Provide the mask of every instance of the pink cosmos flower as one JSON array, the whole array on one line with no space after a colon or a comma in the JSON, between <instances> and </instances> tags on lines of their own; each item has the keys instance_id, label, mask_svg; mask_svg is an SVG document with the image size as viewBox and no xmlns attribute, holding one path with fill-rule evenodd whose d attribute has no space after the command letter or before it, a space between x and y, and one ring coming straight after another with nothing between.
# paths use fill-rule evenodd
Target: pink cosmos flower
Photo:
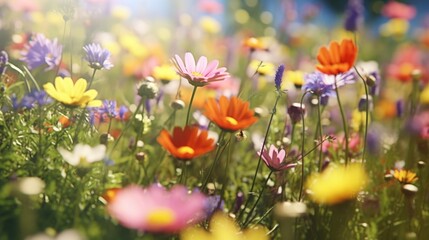
<instances>
[{"instance_id":1,"label":"pink cosmos flower","mask_svg":"<svg viewBox=\"0 0 429 240\"><path fill-rule=\"evenodd\" d=\"M210 13L215 14L219 14L223 12L223 7L222 3L220 3L214 0L200 0L198 3L198 7L202 12L210 14Z\"/></svg>"},{"instance_id":2,"label":"pink cosmos flower","mask_svg":"<svg viewBox=\"0 0 429 240\"><path fill-rule=\"evenodd\" d=\"M265 164L273 171L282 171L291 168L295 167L296 165L295 163L287 162L285 161L286 153L284 149L279 150L273 145L271 145L268 151L266 148L262 153L262 158ZM260 156L262 151L258 151L258 155Z\"/></svg>"},{"instance_id":3,"label":"pink cosmos flower","mask_svg":"<svg viewBox=\"0 0 429 240\"><path fill-rule=\"evenodd\" d=\"M176 68L178 74L183 77L187 79L189 83L195 86L204 86L210 83L210 82L221 81L229 77L229 74L224 67L220 68L217 68L219 63L216 59L208 63L206 56L201 56L196 63L193 55L189 51L185 55L185 61L183 62L181 58L176 54L172 61Z\"/></svg>"},{"instance_id":4,"label":"pink cosmos flower","mask_svg":"<svg viewBox=\"0 0 429 240\"><path fill-rule=\"evenodd\" d=\"M124 226L128 228L144 231L162 233L176 233L192 224L196 223L205 217L204 211L206 204L206 197L201 193L195 192L189 195L186 187L178 185L175 186L169 191L155 184L145 189L135 185L128 186L122 189L118 190L115 196L108 204L108 212Z\"/></svg>"},{"instance_id":5,"label":"pink cosmos flower","mask_svg":"<svg viewBox=\"0 0 429 240\"><path fill-rule=\"evenodd\" d=\"M382 10L382 14L387 17L390 18L398 18L402 19L409 20L415 17L416 13L416 8L413 6L406 4L394 1L389 2L383 6Z\"/></svg>"}]
</instances>

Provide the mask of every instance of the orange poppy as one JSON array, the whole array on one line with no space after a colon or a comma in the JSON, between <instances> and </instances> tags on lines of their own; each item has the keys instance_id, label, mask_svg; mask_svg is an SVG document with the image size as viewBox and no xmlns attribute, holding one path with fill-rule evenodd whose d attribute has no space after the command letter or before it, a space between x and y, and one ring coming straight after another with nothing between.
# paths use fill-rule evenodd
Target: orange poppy
<instances>
[{"instance_id":1,"label":"orange poppy","mask_svg":"<svg viewBox=\"0 0 429 240\"><path fill-rule=\"evenodd\" d=\"M209 99L206 103L204 107L205 111L204 115L222 129L228 131L235 131L247 128L257 121L257 119L254 115L254 111L249 108L249 102L242 101L242 100L236 97L231 97L231 99L228 99L224 96L220 96L219 104L214 98Z\"/></svg>"},{"instance_id":2,"label":"orange poppy","mask_svg":"<svg viewBox=\"0 0 429 240\"><path fill-rule=\"evenodd\" d=\"M183 129L179 127L173 128L173 133L171 136L166 130L162 130L157 140L169 153L178 159L186 161L202 155L212 151L215 147L214 143L214 139L208 138L208 131L204 130L201 130L197 127L191 126L187 126Z\"/></svg>"},{"instance_id":3,"label":"orange poppy","mask_svg":"<svg viewBox=\"0 0 429 240\"><path fill-rule=\"evenodd\" d=\"M357 48L352 40L342 40L341 44L334 41L330 43L329 50L326 46L321 47L317 56L319 63L316 67L319 71L326 74L335 75L349 71L353 66L357 56Z\"/></svg>"}]
</instances>

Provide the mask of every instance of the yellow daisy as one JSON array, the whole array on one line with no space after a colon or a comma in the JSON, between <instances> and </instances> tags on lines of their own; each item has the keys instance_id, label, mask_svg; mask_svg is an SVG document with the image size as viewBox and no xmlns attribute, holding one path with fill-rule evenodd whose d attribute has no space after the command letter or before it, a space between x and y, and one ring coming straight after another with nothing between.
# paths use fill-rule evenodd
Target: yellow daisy
<instances>
[{"instance_id":1,"label":"yellow daisy","mask_svg":"<svg viewBox=\"0 0 429 240\"><path fill-rule=\"evenodd\" d=\"M157 66L153 69L153 73L152 74L154 78L163 82L164 83L166 83L173 80L177 80L180 79L180 76L178 75L173 67L169 65L160 65L162 66Z\"/></svg>"},{"instance_id":2,"label":"yellow daisy","mask_svg":"<svg viewBox=\"0 0 429 240\"><path fill-rule=\"evenodd\" d=\"M355 198L365 185L367 181L367 176L362 165L358 164L352 164L354 165L335 167L329 167L321 173L317 173L313 174L307 179L306 186L310 195L310 198L315 202L321 204L333 205Z\"/></svg>"},{"instance_id":3,"label":"yellow daisy","mask_svg":"<svg viewBox=\"0 0 429 240\"><path fill-rule=\"evenodd\" d=\"M98 93L97 91L92 89L86 91L87 85L87 81L82 78L78 79L74 84L73 80L69 77L64 78L56 77L55 82L55 87L52 83L48 83L43 86L45 91L53 98L58 101L68 106L80 107L84 107L88 106L93 107L97 107L102 105L102 102L99 100L94 100Z\"/></svg>"},{"instance_id":4,"label":"yellow daisy","mask_svg":"<svg viewBox=\"0 0 429 240\"><path fill-rule=\"evenodd\" d=\"M408 184L413 183L418 179L415 173L411 171L402 169L401 170L395 169L393 174L394 178L398 180L401 184Z\"/></svg>"}]
</instances>

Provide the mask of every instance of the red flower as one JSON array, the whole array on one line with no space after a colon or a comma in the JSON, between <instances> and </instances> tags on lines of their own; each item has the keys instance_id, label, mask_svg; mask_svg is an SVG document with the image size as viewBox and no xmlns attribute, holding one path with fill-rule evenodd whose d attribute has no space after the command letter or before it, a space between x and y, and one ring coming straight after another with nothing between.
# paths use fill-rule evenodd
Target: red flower
<instances>
[{"instance_id":1,"label":"red flower","mask_svg":"<svg viewBox=\"0 0 429 240\"><path fill-rule=\"evenodd\" d=\"M245 102L240 99L236 97L232 97L231 99L227 99L225 96L221 96L219 102L219 103L213 98L207 101L204 107L205 111L204 115L222 129L228 131L235 131L247 128L257 121L257 119L254 115L254 111L249 109L249 102Z\"/></svg>"},{"instance_id":2,"label":"red flower","mask_svg":"<svg viewBox=\"0 0 429 240\"><path fill-rule=\"evenodd\" d=\"M204 130L201 130L197 127L187 126L183 129L179 127L175 127L173 131L173 135L170 135L166 130L162 130L157 140L168 152L176 158L182 160L187 161L212 151L215 147L214 143L214 139L208 138L208 131Z\"/></svg>"}]
</instances>

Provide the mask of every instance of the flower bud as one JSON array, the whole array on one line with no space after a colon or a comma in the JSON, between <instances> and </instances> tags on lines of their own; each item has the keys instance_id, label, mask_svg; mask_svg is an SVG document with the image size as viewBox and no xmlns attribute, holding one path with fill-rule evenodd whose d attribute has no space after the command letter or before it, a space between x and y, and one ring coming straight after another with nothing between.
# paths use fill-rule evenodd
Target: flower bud
<instances>
[{"instance_id":1,"label":"flower bud","mask_svg":"<svg viewBox=\"0 0 429 240\"><path fill-rule=\"evenodd\" d=\"M412 184L406 184L402 186L402 189L401 189L404 195L411 198L412 197L418 192L418 187Z\"/></svg>"},{"instance_id":2,"label":"flower bud","mask_svg":"<svg viewBox=\"0 0 429 240\"><path fill-rule=\"evenodd\" d=\"M135 158L139 161L144 161L145 159L145 153L143 152L138 152L135 154Z\"/></svg>"},{"instance_id":3,"label":"flower bud","mask_svg":"<svg viewBox=\"0 0 429 240\"><path fill-rule=\"evenodd\" d=\"M292 124L295 124L299 122L303 117L305 113L305 105L300 106L302 105L299 103L293 103L288 109L288 113L290 117Z\"/></svg>"},{"instance_id":4,"label":"flower bud","mask_svg":"<svg viewBox=\"0 0 429 240\"><path fill-rule=\"evenodd\" d=\"M144 97L148 99L152 99L156 97L159 91L159 90L152 77L147 77L141 84L138 90L138 95L142 97Z\"/></svg>"},{"instance_id":5,"label":"flower bud","mask_svg":"<svg viewBox=\"0 0 429 240\"><path fill-rule=\"evenodd\" d=\"M185 104L182 100L178 99L174 100L173 102L171 102L170 106L175 110L180 110L184 108L185 108Z\"/></svg>"},{"instance_id":6,"label":"flower bud","mask_svg":"<svg viewBox=\"0 0 429 240\"><path fill-rule=\"evenodd\" d=\"M372 87L376 85L377 80L375 76L371 75L367 75L365 78L365 82L367 83L368 87Z\"/></svg>"},{"instance_id":7,"label":"flower bud","mask_svg":"<svg viewBox=\"0 0 429 240\"><path fill-rule=\"evenodd\" d=\"M371 112L373 108L373 106L372 97L370 96L369 95L367 100L366 95L362 95L360 99L358 104L358 108L359 112L366 112L367 106L368 104L368 111Z\"/></svg>"}]
</instances>

